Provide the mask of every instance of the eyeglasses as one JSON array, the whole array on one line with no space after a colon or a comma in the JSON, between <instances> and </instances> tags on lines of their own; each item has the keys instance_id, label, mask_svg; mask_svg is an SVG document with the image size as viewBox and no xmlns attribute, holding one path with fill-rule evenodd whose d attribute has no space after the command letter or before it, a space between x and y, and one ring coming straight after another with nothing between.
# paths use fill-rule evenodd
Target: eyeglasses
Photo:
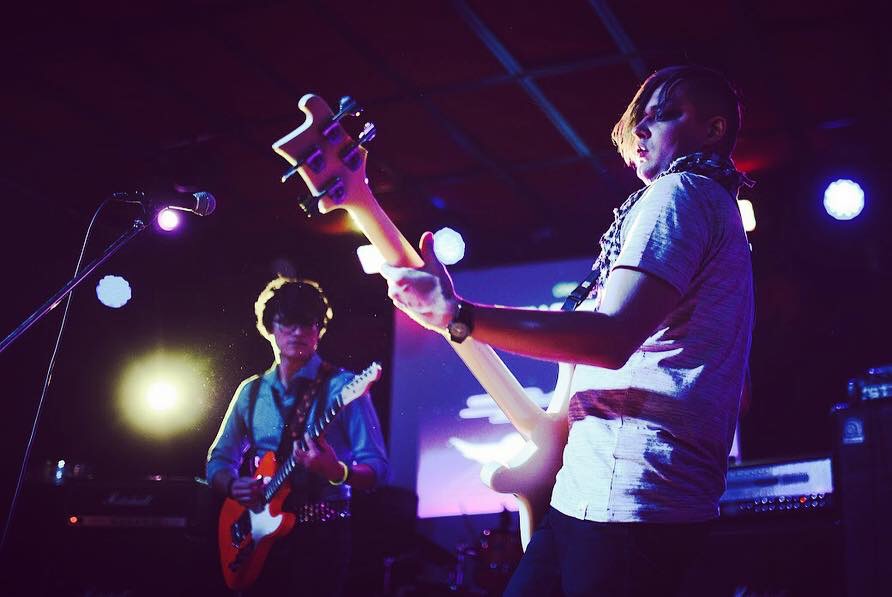
<instances>
[{"instance_id":1,"label":"eyeglasses","mask_svg":"<svg viewBox=\"0 0 892 597\"><path fill-rule=\"evenodd\" d=\"M287 324L274 320L273 325L274 330L283 333L295 333L300 330L304 330L310 328L314 328L318 329L321 325L317 322L305 323L293 323Z\"/></svg>"}]
</instances>

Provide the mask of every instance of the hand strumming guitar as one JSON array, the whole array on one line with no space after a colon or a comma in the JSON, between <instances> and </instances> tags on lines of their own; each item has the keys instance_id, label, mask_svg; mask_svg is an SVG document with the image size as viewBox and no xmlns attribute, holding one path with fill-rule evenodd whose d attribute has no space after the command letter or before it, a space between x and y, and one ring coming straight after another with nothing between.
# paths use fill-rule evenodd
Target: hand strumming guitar
<instances>
[{"instance_id":1,"label":"hand strumming guitar","mask_svg":"<svg viewBox=\"0 0 892 597\"><path fill-rule=\"evenodd\" d=\"M250 507L257 505L261 502L263 494L263 480L252 477L239 477L230 481L229 497L237 501L243 506Z\"/></svg>"},{"instance_id":2,"label":"hand strumming guitar","mask_svg":"<svg viewBox=\"0 0 892 597\"><path fill-rule=\"evenodd\" d=\"M309 448L305 451L300 448L297 441L294 442L293 453L296 461L308 471L314 473L331 482L342 482L345 478L345 464L338 459L334 451L322 436L314 440L309 433L304 436L304 442Z\"/></svg>"}]
</instances>

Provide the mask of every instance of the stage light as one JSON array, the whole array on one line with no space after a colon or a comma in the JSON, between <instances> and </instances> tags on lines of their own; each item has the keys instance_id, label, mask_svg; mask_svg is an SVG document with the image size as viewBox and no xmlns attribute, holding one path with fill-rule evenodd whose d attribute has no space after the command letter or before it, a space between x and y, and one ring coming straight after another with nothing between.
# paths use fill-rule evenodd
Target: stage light
<instances>
[{"instance_id":1,"label":"stage light","mask_svg":"<svg viewBox=\"0 0 892 597\"><path fill-rule=\"evenodd\" d=\"M746 232L752 232L756 227L756 222L753 205L749 200L743 199L737 201L744 228Z\"/></svg>"},{"instance_id":2,"label":"stage light","mask_svg":"<svg viewBox=\"0 0 892 597\"><path fill-rule=\"evenodd\" d=\"M177 210L166 208L159 212L156 219L158 226L165 231L171 231L178 227L180 223L180 216L177 212Z\"/></svg>"},{"instance_id":3,"label":"stage light","mask_svg":"<svg viewBox=\"0 0 892 597\"><path fill-rule=\"evenodd\" d=\"M823 204L828 214L838 220L850 220L858 216L863 210L865 203L865 195L861 185L849 179L838 179L828 185L824 193Z\"/></svg>"},{"instance_id":4,"label":"stage light","mask_svg":"<svg viewBox=\"0 0 892 597\"><path fill-rule=\"evenodd\" d=\"M372 245L363 245L357 248L357 256L363 269L366 274L375 274L380 272L381 266L385 261L383 256L377 248Z\"/></svg>"},{"instance_id":5,"label":"stage light","mask_svg":"<svg viewBox=\"0 0 892 597\"><path fill-rule=\"evenodd\" d=\"M459 262L464 257L465 251L465 243L460 233L448 227L444 227L434 233L434 251L438 259L445 265L452 265Z\"/></svg>"},{"instance_id":6,"label":"stage light","mask_svg":"<svg viewBox=\"0 0 892 597\"><path fill-rule=\"evenodd\" d=\"M146 400L148 407L152 410L159 412L169 411L176 406L179 396L176 387L172 384L165 381L158 381L149 386L146 392Z\"/></svg>"},{"instance_id":7,"label":"stage light","mask_svg":"<svg viewBox=\"0 0 892 597\"><path fill-rule=\"evenodd\" d=\"M123 373L119 387L118 404L124 419L135 429L147 435L162 438L189 431L204 417L208 408L207 399L207 387L208 365L206 359L190 354L174 354L161 352L137 359Z\"/></svg>"},{"instance_id":8,"label":"stage light","mask_svg":"<svg viewBox=\"0 0 892 597\"><path fill-rule=\"evenodd\" d=\"M112 308L119 308L126 304L132 296L131 288L127 280L119 276L107 275L102 278L98 283L96 287L96 293L99 300L103 305Z\"/></svg>"}]
</instances>

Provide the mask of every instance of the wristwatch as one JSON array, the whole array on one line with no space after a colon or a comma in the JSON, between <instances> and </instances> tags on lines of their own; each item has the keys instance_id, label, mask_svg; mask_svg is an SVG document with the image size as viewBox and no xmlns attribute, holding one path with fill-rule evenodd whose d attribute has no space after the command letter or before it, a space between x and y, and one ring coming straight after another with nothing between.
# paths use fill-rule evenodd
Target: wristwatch
<instances>
[{"instance_id":1,"label":"wristwatch","mask_svg":"<svg viewBox=\"0 0 892 597\"><path fill-rule=\"evenodd\" d=\"M474 325L474 314L473 305L465 301L459 301L454 315L452 321L448 324L447 329L451 341L457 343L461 343L472 333Z\"/></svg>"}]
</instances>

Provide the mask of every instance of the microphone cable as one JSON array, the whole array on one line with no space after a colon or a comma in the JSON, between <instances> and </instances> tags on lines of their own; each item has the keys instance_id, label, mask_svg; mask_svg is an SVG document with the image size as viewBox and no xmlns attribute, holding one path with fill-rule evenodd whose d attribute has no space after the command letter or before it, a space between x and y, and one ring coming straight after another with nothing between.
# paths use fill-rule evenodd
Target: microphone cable
<instances>
[{"instance_id":1,"label":"microphone cable","mask_svg":"<svg viewBox=\"0 0 892 597\"><path fill-rule=\"evenodd\" d=\"M74 288L68 294L54 347L50 357L46 375L38 402L30 434L26 446L14 493L8 510L7 517L0 542L0 553L3 553L5 548L26 474L36 433L55 365L73 296ZM79 274L89 239L98 216L102 209L112 200L109 196L100 204L94 213L88 226L74 272L74 278Z\"/></svg>"}]
</instances>

